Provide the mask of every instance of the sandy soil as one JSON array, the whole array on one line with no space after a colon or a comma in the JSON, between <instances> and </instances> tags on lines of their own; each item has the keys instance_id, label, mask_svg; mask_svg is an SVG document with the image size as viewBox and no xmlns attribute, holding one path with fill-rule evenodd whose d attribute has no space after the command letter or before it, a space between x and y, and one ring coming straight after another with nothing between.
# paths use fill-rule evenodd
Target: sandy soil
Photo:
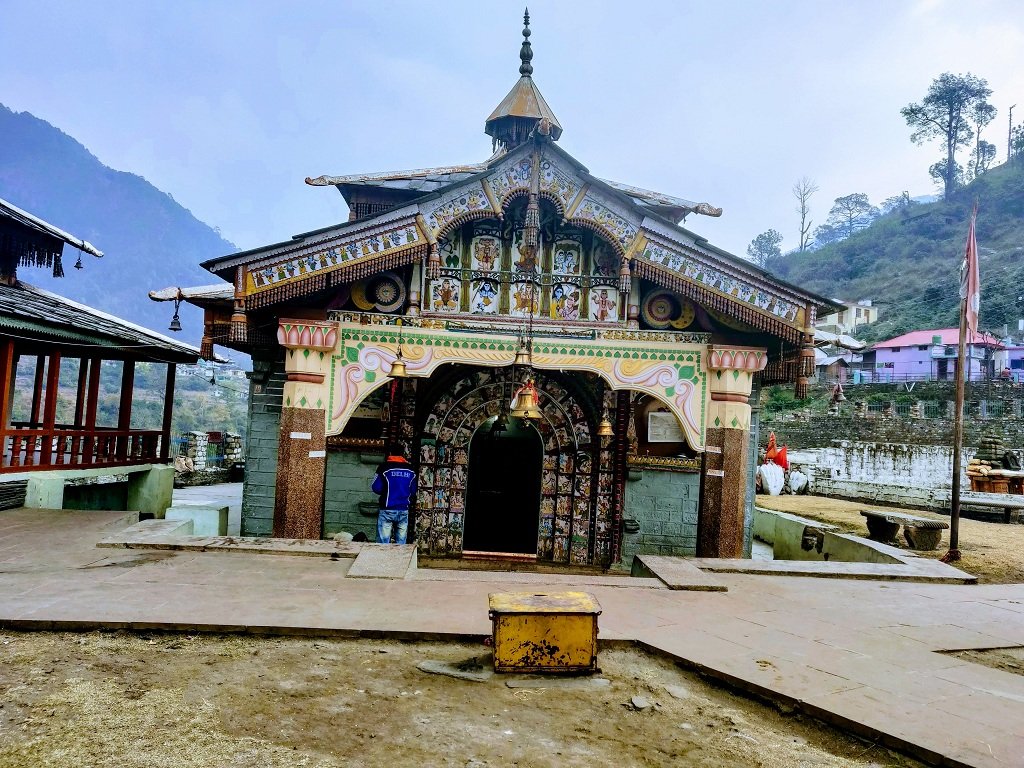
<instances>
[{"instance_id":1,"label":"sandy soil","mask_svg":"<svg viewBox=\"0 0 1024 768\"><path fill-rule=\"evenodd\" d=\"M959 542L962 559L956 566L978 576L981 583L1023 583L1024 577L1024 525L977 521L962 518L960 522ZM757 495L756 504L764 508L782 511L837 525L844 531L867 537L865 518L859 513L865 509L889 509L917 516L949 521L949 516L922 511L861 502L852 502L824 497L783 495L779 496ZM945 554L948 547L948 530L943 532L943 541L938 550L931 552L914 552L920 556L938 558Z\"/></svg>"},{"instance_id":2,"label":"sandy soil","mask_svg":"<svg viewBox=\"0 0 1024 768\"><path fill-rule=\"evenodd\" d=\"M958 658L979 663L992 668L1024 676L1024 647L1009 647L1000 649L978 650L952 651L947 653Z\"/></svg>"},{"instance_id":3,"label":"sandy soil","mask_svg":"<svg viewBox=\"0 0 1024 768\"><path fill-rule=\"evenodd\" d=\"M610 686L580 690L532 688L510 689L501 675L479 684L420 672L415 663L427 659L455 662L486 652L481 646L387 641L111 633L63 634L0 632L0 764L3 768L55 766L186 767L193 766L459 766L702 766L919 766L884 749L717 689L668 662L630 650L603 651L599 660ZM637 712L629 703L637 694L648 698L650 706Z\"/></svg>"}]
</instances>

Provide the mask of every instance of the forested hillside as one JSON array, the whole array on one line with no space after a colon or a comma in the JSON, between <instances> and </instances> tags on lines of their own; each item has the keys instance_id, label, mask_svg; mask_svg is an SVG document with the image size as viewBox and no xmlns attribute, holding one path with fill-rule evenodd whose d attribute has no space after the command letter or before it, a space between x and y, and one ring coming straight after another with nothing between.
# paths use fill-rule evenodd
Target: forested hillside
<instances>
[{"instance_id":1,"label":"forested hillside","mask_svg":"<svg viewBox=\"0 0 1024 768\"><path fill-rule=\"evenodd\" d=\"M915 329L957 326L959 269L964 252L971 208L978 200L977 235L982 293L981 325L998 333L1004 323L1015 332L1018 318L1024 317L1024 161L1005 164L981 174L973 182L952 192L948 200L918 204L907 200L843 240L812 250L791 253L778 260L772 268L780 277L827 296L848 300L871 299L881 306L881 321L858 331L858 335L869 340L885 339Z\"/></svg>"},{"instance_id":2,"label":"forested hillside","mask_svg":"<svg viewBox=\"0 0 1024 768\"><path fill-rule=\"evenodd\" d=\"M108 168L75 139L29 113L16 113L0 104L0 197L95 245L106 254L103 259L82 256L83 270L73 269L78 253L71 247L65 248L64 278L53 278L47 270L27 268L18 274L20 279L164 333L173 312L167 304L157 304L148 299L147 291L174 285L195 285L215 283L217 279L199 267L200 261L229 253L237 249L172 198L139 176ZM182 306L182 339L197 344L202 332L202 314L193 307Z\"/></svg>"}]
</instances>

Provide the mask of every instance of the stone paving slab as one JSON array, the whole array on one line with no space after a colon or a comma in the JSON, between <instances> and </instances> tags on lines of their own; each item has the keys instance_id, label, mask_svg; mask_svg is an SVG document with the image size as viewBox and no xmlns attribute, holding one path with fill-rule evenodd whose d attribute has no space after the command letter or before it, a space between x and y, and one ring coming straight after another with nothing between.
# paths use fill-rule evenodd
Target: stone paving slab
<instances>
[{"instance_id":1,"label":"stone paving slab","mask_svg":"<svg viewBox=\"0 0 1024 768\"><path fill-rule=\"evenodd\" d=\"M602 605L599 648L628 641L753 695L775 701L938 765L1000 767L1024 764L1024 678L936 651L1024 643L1024 585L979 586L789 577L717 572L728 592L695 592L612 584L587 587ZM0 513L0 540L10 544L0 555L0 627L79 630L113 628L440 639L480 639L490 635L487 594L524 576L518 573L476 572L451 580L352 579L346 574L358 550L344 557L273 557L237 550L95 548L123 518L105 513L56 513L17 510ZM552 576L548 586L556 590L565 586Z\"/></svg>"},{"instance_id":2,"label":"stone paving slab","mask_svg":"<svg viewBox=\"0 0 1024 768\"><path fill-rule=\"evenodd\" d=\"M903 562L899 564L886 564L845 562L783 561L779 560L765 561L730 559L693 558L688 561L699 569L719 573L741 573L783 576L797 576L838 579L928 582L947 584L976 584L978 580L975 576L933 559L914 556L893 548Z\"/></svg>"},{"instance_id":3,"label":"stone paving slab","mask_svg":"<svg viewBox=\"0 0 1024 768\"><path fill-rule=\"evenodd\" d=\"M714 591L727 591L727 586L718 579L701 570L687 558L653 555L636 555L633 564L633 571L642 574L650 574L659 579L671 590Z\"/></svg>"},{"instance_id":4,"label":"stone paving slab","mask_svg":"<svg viewBox=\"0 0 1024 768\"><path fill-rule=\"evenodd\" d=\"M364 544L347 573L349 578L379 579L408 579L416 571L417 551L415 545Z\"/></svg>"}]
</instances>

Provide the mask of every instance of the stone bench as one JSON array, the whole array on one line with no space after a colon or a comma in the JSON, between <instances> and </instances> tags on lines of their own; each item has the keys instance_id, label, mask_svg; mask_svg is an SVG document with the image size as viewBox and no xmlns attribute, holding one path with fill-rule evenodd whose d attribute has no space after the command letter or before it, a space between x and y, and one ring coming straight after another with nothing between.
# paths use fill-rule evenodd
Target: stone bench
<instances>
[{"instance_id":1,"label":"stone bench","mask_svg":"<svg viewBox=\"0 0 1024 768\"><path fill-rule=\"evenodd\" d=\"M164 516L164 520L190 520L193 524L192 536L223 536L227 535L228 512L229 506L191 505L180 505L167 508Z\"/></svg>"},{"instance_id":2,"label":"stone bench","mask_svg":"<svg viewBox=\"0 0 1024 768\"><path fill-rule=\"evenodd\" d=\"M961 505L965 505L998 509L1003 509L1003 523L1014 523L1021 522L1022 514L1024 510L1024 496L1012 494L1006 494L973 491L969 492L962 492L960 496Z\"/></svg>"},{"instance_id":3,"label":"stone bench","mask_svg":"<svg viewBox=\"0 0 1024 768\"><path fill-rule=\"evenodd\" d=\"M904 529L904 536L911 549L922 551L937 550L941 541L942 531L950 526L945 522L906 514L879 510L864 510L860 513L865 517L870 539L883 543L894 543L901 524Z\"/></svg>"}]
</instances>

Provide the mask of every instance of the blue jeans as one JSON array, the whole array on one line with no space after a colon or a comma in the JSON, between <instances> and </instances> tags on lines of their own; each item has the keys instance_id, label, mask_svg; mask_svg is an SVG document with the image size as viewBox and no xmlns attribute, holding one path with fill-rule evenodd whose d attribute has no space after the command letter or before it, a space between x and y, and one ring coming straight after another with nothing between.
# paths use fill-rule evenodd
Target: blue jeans
<instances>
[{"instance_id":1,"label":"blue jeans","mask_svg":"<svg viewBox=\"0 0 1024 768\"><path fill-rule=\"evenodd\" d=\"M395 543L403 546L406 542L408 523L408 509L381 509L379 512L377 528L379 543L386 544L391 543L392 529L395 528Z\"/></svg>"}]
</instances>

